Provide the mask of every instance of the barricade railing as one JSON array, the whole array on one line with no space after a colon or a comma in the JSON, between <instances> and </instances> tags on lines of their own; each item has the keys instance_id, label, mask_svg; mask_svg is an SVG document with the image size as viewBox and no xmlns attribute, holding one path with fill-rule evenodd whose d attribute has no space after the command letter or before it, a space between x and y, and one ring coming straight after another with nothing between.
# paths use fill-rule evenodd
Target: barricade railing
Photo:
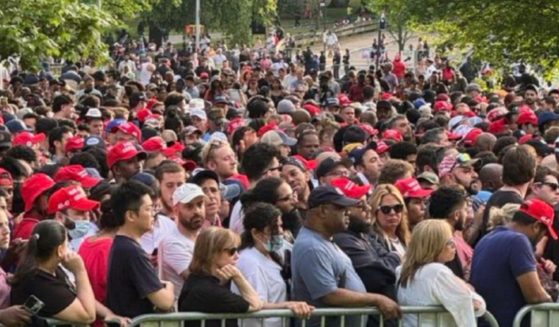
<instances>
[{"instance_id":1,"label":"barricade railing","mask_svg":"<svg viewBox=\"0 0 559 327\"><path fill-rule=\"evenodd\" d=\"M226 320L231 319L239 319L239 327L245 326L246 319L256 320L261 322L260 326L266 326L264 320L268 318L280 318L282 322L282 326L289 326L289 320L295 316L291 310L283 309L279 310L262 310L257 312L244 314L214 314L195 312L141 315L141 316L134 318L130 327L150 327L154 326L161 327L182 327L184 321L194 321L199 322L201 327L205 327L207 322L211 320L219 320L222 326L226 326ZM338 327L352 326L367 327L367 316L383 317L377 308L365 307L367 308L326 308L316 309L313 313L312 317L320 317L320 327ZM424 326L426 321L431 322L429 326L445 326L443 316L449 316L449 314L442 306L429 306L425 307L401 307L403 315L415 315L418 320L418 326ZM491 327L499 327L498 323L491 313L486 312L483 317ZM357 324L348 322L348 318L359 316ZM301 327L309 326L308 320L299 320ZM326 318L339 318L339 324L334 324ZM398 321L398 326L403 326L403 319ZM379 326L383 327L385 325L380 318Z\"/></svg>"},{"instance_id":2,"label":"barricade railing","mask_svg":"<svg viewBox=\"0 0 559 327\"><path fill-rule=\"evenodd\" d=\"M535 327L546 327L559 326L559 303L541 303L543 304L529 305L525 306L517 312L513 323L513 327L521 327L522 323L525 318L528 319L528 314L531 314L530 318L530 326Z\"/></svg>"}]
</instances>

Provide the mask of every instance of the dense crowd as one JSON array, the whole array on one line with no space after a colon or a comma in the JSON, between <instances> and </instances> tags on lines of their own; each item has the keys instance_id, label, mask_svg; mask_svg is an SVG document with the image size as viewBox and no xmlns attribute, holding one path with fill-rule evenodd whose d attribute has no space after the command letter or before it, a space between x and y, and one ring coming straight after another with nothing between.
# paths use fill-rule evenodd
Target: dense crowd
<instances>
[{"instance_id":1,"label":"dense crowd","mask_svg":"<svg viewBox=\"0 0 559 327\"><path fill-rule=\"evenodd\" d=\"M284 307L316 327L321 321L312 315L315 308L376 306L390 327L402 316L400 306L442 305L447 311L442 326L475 326L489 310L503 327L511 326L516 312L526 304L556 301L559 291L557 227L559 140L559 90L543 88L524 67L488 92L472 81L481 74L468 62L457 70L443 57L422 57L420 66L408 68L401 55L361 71L351 66L349 51L342 57L336 40L331 36L333 71L328 70L309 49L292 53L245 50L227 51L207 44L200 54L167 46L129 44L112 46L113 66L97 67L91 62L65 63L59 77L46 70L36 73L19 71L16 61L0 67L0 325L41 325L46 317L101 326L104 321L124 325L139 315L160 312L244 313ZM244 326L283 326L279 318L244 320ZM417 326L417 317L404 315L404 326ZM422 326L438 324L436 317L426 314ZM367 326L379 326L379 317L370 316ZM346 325L354 326L361 318L349 316ZM327 326L336 326L339 318L327 317ZM238 320L227 320L226 326L237 326ZM215 320L205 326L219 326Z\"/></svg>"}]
</instances>

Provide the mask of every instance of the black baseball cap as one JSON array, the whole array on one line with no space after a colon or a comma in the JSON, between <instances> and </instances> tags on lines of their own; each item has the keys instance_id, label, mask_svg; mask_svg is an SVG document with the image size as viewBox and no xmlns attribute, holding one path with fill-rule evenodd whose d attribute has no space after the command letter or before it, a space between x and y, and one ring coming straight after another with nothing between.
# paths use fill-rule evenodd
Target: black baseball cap
<instances>
[{"instance_id":1,"label":"black baseball cap","mask_svg":"<svg viewBox=\"0 0 559 327\"><path fill-rule=\"evenodd\" d=\"M357 205L359 202L359 200L350 198L345 196L343 192L339 189L329 185L325 185L323 186L319 186L313 189L310 194L308 201L309 209L317 207L324 204L334 204L343 207L349 207Z\"/></svg>"}]
</instances>

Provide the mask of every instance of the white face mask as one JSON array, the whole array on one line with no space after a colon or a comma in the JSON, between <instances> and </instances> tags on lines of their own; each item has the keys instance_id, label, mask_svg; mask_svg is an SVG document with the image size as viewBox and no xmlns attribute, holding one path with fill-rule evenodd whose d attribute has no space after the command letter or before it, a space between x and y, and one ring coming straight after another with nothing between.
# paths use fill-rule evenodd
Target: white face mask
<instances>
[{"instance_id":1,"label":"white face mask","mask_svg":"<svg viewBox=\"0 0 559 327\"><path fill-rule=\"evenodd\" d=\"M70 219L74 222L75 226L73 229L69 230L68 234L72 240L79 239L85 236L89 231L93 229L92 223L88 221L84 220L76 220L69 218Z\"/></svg>"}]
</instances>

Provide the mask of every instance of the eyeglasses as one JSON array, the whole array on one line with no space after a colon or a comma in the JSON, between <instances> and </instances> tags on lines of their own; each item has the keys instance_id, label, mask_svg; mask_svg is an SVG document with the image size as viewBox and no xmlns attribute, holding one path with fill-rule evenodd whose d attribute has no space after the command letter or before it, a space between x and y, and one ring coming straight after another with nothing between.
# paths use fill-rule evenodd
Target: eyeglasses
<instances>
[{"instance_id":1,"label":"eyeglasses","mask_svg":"<svg viewBox=\"0 0 559 327\"><path fill-rule=\"evenodd\" d=\"M228 254L231 256L236 255L234 254L238 253L238 247L235 247L231 248L227 248L222 251L229 253Z\"/></svg>"},{"instance_id":2,"label":"eyeglasses","mask_svg":"<svg viewBox=\"0 0 559 327\"><path fill-rule=\"evenodd\" d=\"M404 206L401 204L397 204L393 206L386 205L382 206L381 206L378 208L382 213L386 215L391 213L393 211L397 214L401 213L403 210Z\"/></svg>"},{"instance_id":3,"label":"eyeglasses","mask_svg":"<svg viewBox=\"0 0 559 327\"><path fill-rule=\"evenodd\" d=\"M551 188L552 191L557 191L558 187L559 189L559 184L550 182L542 182L541 185L545 185Z\"/></svg>"}]
</instances>

